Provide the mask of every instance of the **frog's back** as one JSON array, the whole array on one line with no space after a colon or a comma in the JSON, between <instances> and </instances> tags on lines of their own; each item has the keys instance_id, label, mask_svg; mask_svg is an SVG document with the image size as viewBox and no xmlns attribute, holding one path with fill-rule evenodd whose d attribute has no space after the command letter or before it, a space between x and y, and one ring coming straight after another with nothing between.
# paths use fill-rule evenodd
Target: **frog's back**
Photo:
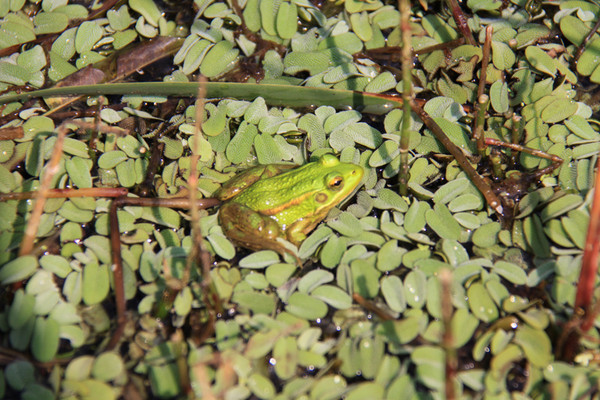
<instances>
[{"instance_id":1,"label":"frog's back","mask_svg":"<svg viewBox=\"0 0 600 400\"><path fill-rule=\"evenodd\" d=\"M317 167L314 162L275 176L257 181L249 189L242 192L234 198L234 201L245 205L257 211L267 211L300 203L308 196L318 191L323 189L323 183L324 175L322 169Z\"/></svg>"}]
</instances>

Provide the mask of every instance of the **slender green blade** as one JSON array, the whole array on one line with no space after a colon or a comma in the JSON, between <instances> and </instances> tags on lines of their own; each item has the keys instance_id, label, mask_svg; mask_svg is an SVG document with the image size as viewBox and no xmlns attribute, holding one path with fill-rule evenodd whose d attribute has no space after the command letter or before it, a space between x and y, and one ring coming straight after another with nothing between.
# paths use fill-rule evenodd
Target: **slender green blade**
<instances>
[{"instance_id":1,"label":"slender green blade","mask_svg":"<svg viewBox=\"0 0 600 400\"><path fill-rule=\"evenodd\" d=\"M396 101L374 94L352 91L270 84L231 83L210 82L206 84L207 98L231 98L251 100L262 96L270 105L293 107L304 107L328 105L339 109L348 107L357 108L367 113L382 114L387 112L401 103L400 98ZM74 86L44 89L15 95L8 95L0 97L0 104L26 100L37 97L46 97L76 95L123 95L127 94L148 95L183 96L196 96L198 91L198 83L145 82L136 83L122 83Z\"/></svg>"}]
</instances>

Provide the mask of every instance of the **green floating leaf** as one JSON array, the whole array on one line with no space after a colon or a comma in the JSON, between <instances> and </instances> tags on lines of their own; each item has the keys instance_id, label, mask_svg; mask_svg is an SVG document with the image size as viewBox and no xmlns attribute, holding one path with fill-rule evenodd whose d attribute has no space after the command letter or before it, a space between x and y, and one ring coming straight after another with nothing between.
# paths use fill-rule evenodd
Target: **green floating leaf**
<instances>
[{"instance_id":1,"label":"green floating leaf","mask_svg":"<svg viewBox=\"0 0 600 400\"><path fill-rule=\"evenodd\" d=\"M210 243L213 249L218 256L227 260L231 260L236 254L235 247L223 234L217 233L210 233L206 238Z\"/></svg>"},{"instance_id":2,"label":"green floating leaf","mask_svg":"<svg viewBox=\"0 0 600 400\"><path fill-rule=\"evenodd\" d=\"M389 240L382 246L377 255L377 269L384 272L393 270L397 268L401 263L403 254L407 252L404 248L398 247L398 242L395 240Z\"/></svg>"},{"instance_id":3,"label":"green floating leaf","mask_svg":"<svg viewBox=\"0 0 600 400\"><path fill-rule=\"evenodd\" d=\"M390 275L382 278L381 281L381 288L382 294L387 304L393 311L398 312L402 312L406 309L407 303L405 298L405 294L404 287L400 278L394 275Z\"/></svg>"},{"instance_id":4,"label":"green floating leaf","mask_svg":"<svg viewBox=\"0 0 600 400\"><path fill-rule=\"evenodd\" d=\"M23 392L22 391L21 398L24 400L51 400L55 399L55 393L48 388L40 384L34 383L34 384L27 386Z\"/></svg>"},{"instance_id":5,"label":"green floating leaf","mask_svg":"<svg viewBox=\"0 0 600 400\"><path fill-rule=\"evenodd\" d=\"M499 113L504 113L508 111L509 107L508 86L506 82L496 81L491 85L490 90L490 94L491 104L494 110Z\"/></svg>"},{"instance_id":6,"label":"green floating leaf","mask_svg":"<svg viewBox=\"0 0 600 400\"><path fill-rule=\"evenodd\" d=\"M417 372L416 370L417 379L428 387L433 389L442 390L444 386L444 361L445 359L444 352L440 347L426 346L420 346L413 351L411 355L411 359L417 366Z\"/></svg>"},{"instance_id":7,"label":"green floating leaf","mask_svg":"<svg viewBox=\"0 0 600 400\"><path fill-rule=\"evenodd\" d=\"M177 396L181 391L180 384L179 386L180 379L177 367L174 363L163 365L153 365L149 367L149 376L152 393L159 398L171 398ZM101 383L105 385L112 393L112 389L107 384ZM97 388L102 392L104 388Z\"/></svg>"},{"instance_id":8,"label":"green floating leaf","mask_svg":"<svg viewBox=\"0 0 600 400\"><path fill-rule=\"evenodd\" d=\"M473 338L473 334L479 325L479 320L466 309L457 309L452 316L451 323L452 335L454 340L452 346L457 349L462 347L468 343Z\"/></svg>"},{"instance_id":9,"label":"green floating leaf","mask_svg":"<svg viewBox=\"0 0 600 400\"><path fill-rule=\"evenodd\" d=\"M385 390L383 386L378 383L374 382L363 382L354 387L354 389L350 390L345 397L346 400L360 400L368 398L377 399L383 399Z\"/></svg>"},{"instance_id":10,"label":"green floating leaf","mask_svg":"<svg viewBox=\"0 0 600 400\"><path fill-rule=\"evenodd\" d=\"M420 270L413 270L409 272L404 280L404 294L407 304L414 308L422 308L425 304L427 297L427 280L425 274Z\"/></svg>"},{"instance_id":11,"label":"green floating leaf","mask_svg":"<svg viewBox=\"0 0 600 400\"><path fill-rule=\"evenodd\" d=\"M343 212L335 219L328 222L328 225L340 233L346 236L352 237L360 235L363 231L359 220L355 216L348 212Z\"/></svg>"},{"instance_id":12,"label":"green floating leaf","mask_svg":"<svg viewBox=\"0 0 600 400\"><path fill-rule=\"evenodd\" d=\"M275 367L275 371L278 377L282 379L290 379L295 375L298 364L298 347L295 338L291 337L280 337L275 344L273 351L273 357L276 362ZM259 390L266 393L264 387Z\"/></svg>"},{"instance_id":13,"label":"green floating leaf","mask_svg":"<svg viewBox=\"0 0 600 400\"><path fill-rule=\"evenodd\" d=\"M310 294L313 290L326 283L333 281L334 275L330 272L325 270L319 269L311 271L301 278L298 284L298 292L303 293Z\"/></svg>"},{"instance_id":14,"label":"green floating leaf","mask_svg":"<svg viewBox=\"0 0 600 400\"><path fill-rule=\"evenodd\" d=\"M201 63L200 72L207 77L211 78L219 75L226 71L226 69L230 67L237 57L239 53L239 49L234 49L232 43L226 40L222 40L213 46L208 52Z\"/></svg>"},{"instance_id":15,"label":"green floating leaf","mask_svg":"<svg viewBox=\"0 0 600 400\"><path fill-rule=\"evenodd\" d=\"M339 263L343 255L347 248L347 240L343 237L339 237L335 235L331 235L325 244L320 252L320 259L323 266L327 268L335 268Z\"/></svg>"},{"instance_id":16,"label":"green floating leaf","mask_svg":"<svg viewBox=\"0 0 600 400\"><path fill-rule=\"evenodd\" d=\"M36 14L34 18L34 24L35 26L34 31L36 35L41 35L60 32L64 31L67 27L69 22L68 16L62 13L56 12L41 12Z\"/></svg>"},{"instance_id":17,"label":"green floating leaf","mask_svg":"<svg viewBox=\"0 0 600 400\"><path fill-rule=\"evenodd\" d=\"M28 50L24 51L18 56L17 60L17 64L28 70L29 72L33 73L39 71L46 66L47 61L46 56L43 49L40 45L37 45L32 48Z\"/></svg>"},{"instance_id":18,"label":"green floating leaf","mask_svg":"<svg viewBox=\"0 0 600 400\"><path fill-rule=\"evenodd\" d=\"M73 182L78 188L92 188L92 179L91 175L90 170L91 163L86 162L84 159L78 157L74 157L66 161L65 166L70 178Z\"/></svg>"},{"instance_id":19,"label":"green floating leaf","mask_svg":"<svg viewBox=\"0 0 600 400\"><path fill-rule=\"evenodd\" d=\"M310 320L322 319L327 313L328 309L327 305L321 300L315 297L303 293L295 292L289 297L286 311L301 318L304 318Z\"/></svg>"},{"instance_id":20,"label":"green floating leaf","mask_svg":"<svg viewBox=\"0 0 600 400\"><path fill-rule=\"evenodd\" d=\"M498 318L498 310L488 292L481 283L474 283L469 287L467 291L469 307L475 316L482 321L488 323L492 322Z\"/></svg>"},{"instance_id":21,"label":"green floating leaf","mask_svg":"<svg viewBox=\"0 0 600 400\"><path fill-rule=\"evenodd\" d=\"M161 12L156 5L153 0L129 0L129 6L135 11L139 13L154 27L158 26L158 22L161 17Z\"/></svg>"},{"instance_id":22,"label":"green floating leaf","mask_svg":"<svg viewBox=\"0 0 600 400\"><path fill-rule=\"evenodd\" d=\"M329 48L316 51L293 51L287 54L284 59L284 72L287 74L293 75L306 70L311 75L315 75L323 72L327 70L333 65L352 62L352 56L346 52L339 49L333 49ZM260 4L264 4L262 0Z\"/></svg>"},{"instance_id":23,"label":"green floating leaf","mask_svg":"<svg viewBox=\"0 0 600 400\"><path fill-rule=\"evenodd\" d=\"M270 314L274 312L275 308L275 298L271 295L250 291L245 292L234 292L232 299L232 301L245 309L249 309L256 314Z\"/></svg>"},{"instance_id":24,"label":"green floating leaf","mask_svg":"<svg viewBox=\"0 0 600 400\"><path fill-rule=\"evenodd\" d=\"M598 140L600 134L591 127L587 121L587 120L578 115L574 115L567 119L564 123L567 128L576 135L585 140Z\"/></svg>"},{"instance_id":25,"label":"green floating leaf","mask_svg":"<svg viewBox=\"0 0 600 400\"><path fill-rule=\"evenodd\" d=\"M402 212L408 211L408 204L400 195L393 191L387 188L383 188L378 192L378 196L374 202L374 207L380 209L393 209Z\"/></svg>"},{"instance_id":26,"label":"green floating leaf","mask_svg":"<svg viewBox=\"0 0 600 400\"><path fill-rule=\"evenodd\" d=\"M257 397L261 399L270 399L274 397L276 392L275 386L273 384L268 378L258 373L252 373L248 378L247 385L251 392Z\"/></svg>"},{"instance_id":27,"label":"green floating leaf","mask_svg":"<svg viewBox=\"0 0 600 400\"><path fill-rule=\"evenodd\" d=\"M577 208L582 204L583 200L581 196L577 194L565 194L564 196L560 197L553 201L548 204L542 211L540 215L542 222L545 222L551 219L562 215L573 209Z\"/></svg>"},{"instance_id":28,"label":"green floating leaf","mask_svg":"<svg viewBox=\"0 0 600 400\"><path fill-rule=\"evenodd\" d=\"M38 269L38 261L36 257L28 255L19 257L5 264L0 270L0 281L4 285L6 285L20 281L25 279L32 275Z\"/></svg>"},{"instance_id":29,"label":"green floating leaf","mask_svg":"<svg viewBox=\"0 0 600 400\"><path fill-rule=\"evenodd\" d=\"M296 32L298 24L297 20L298 16L297 6L295 4L285 1L281 3L277 12L276 23L276 28L280 38L287 39L291 39Z\"/></svg>"},{"instance_id":30,"label":"green floating leaf","mask_svg":"<svg viewBox=\"0 0 600 400\"><path fill-rule=\"evenodd\" d=\"M103 30L96 21L84 21L79 27L76 34L75 39L75 47L76 51L80 54L91 51L95 44L101 39L103 34Z\"/></svg>"},{"instance_id":31,"label":"green floating leaf","mask_svg":"<svg viewBox=\"0 0 600 400\"><path fill-rule=\"evenodd\" d=\"M501 225L497 222L490 222L492 223L485 224L476 229L472 236L472 240L475 245L483 248L487 248L491 247L497 243L498 239L498 235L501 229Z\"/></svg>"},{"instance_id":32,"label":"green floating leaf","mask_svg":"<svg viewBox=\"0 0 600 400\"><path fill-rule=\"evenodd\" d=\"M537 215L533 214L523 220L522 230L528 245L531 247L535 255L539 257L546 258L550 256L550 245L544 233L542 223Z\"/></svg>"},{"instance_id":33,"label":"green floating leaf","mask_svg":"<svg viewBox=\"0 0 600 400\"><path fill-rule=\"evenodd\" d=\"M99 265L96 263L90 262L83 269L83 300L88 305L98 304L104 300L108 294L110 285L108 267L105 265Z\"/></svg>"},{"instance_id":34,"label":"green floating leaf","mask_svg":"<svg viewBox=\"0 0 600 400\"><path fill-rule=\"evenodd\" d=\"M344 291L337 286L327 285L322 285L313 290L311 293L312 296L323 301L329 305L339 310L344 310L350 308L352 304L352 299L349 294Z\"/></svg>"},{"instance_id":35,"label":"green floating leaf","mask_svg":"<svg viewBox=\"0 0 600 400\"><path fill-rule=\"evenodd\" d=\"M522 348L529 362L538 367L545 368L553 359L552 345L549 338L543 330L535 329L522 323L517 330L515 335L514 342Z\"/></svg>"},{"instance_id":36,"label":"green floating leaf","mask_svg":"<svg viewBox=\"0 0 600 400\"><path fill-rule=\"evenodd\" d=\"M444 204L436 204L433 210L428 210L425 214L427 224L442 238L452 240L459 240L461 232L461 227Z\"/></svg>"},{"instance_id":37,"label":"green floating leaf","mask_svg":"<svg viewBox=\"0 0 600 400\"><path fill-rule=\"evenodd\" d=\"M499 275L506 279L510 282L517 285L523 285L527 282L527 277L525 271L519 266L515 264L500 260L494 264L493 271Z\"/></svg>"},{"instance_id":38,"label":"green floating leaf","mask_svg":"<svg viewBox=\"0 0 600 400\"><path fill-rule=\"evenodd\" d=\"M255 252L241 259L239 263L240 267L246 268L257 269L261 269L266 267L279 261L279 256L275 251L268 250L261 251Z\"/></svg>"},{"instance_id":39,"label":"green floating leaf","mask_svg":"<svg viewBox=\"0 0 600 400\"><path fill-rule=\"evenodd\" d=\"M25 325L30 319L34 317L34 313L35 297L25 293L24 289L19 289L14 295L8 314L8 324L13 329L19 329Z\"/></svg>"},{"instance_id":40,"label":"green floating leaf","mask_svg":"<svg viewBox=\"0 0 600 400\"><path fill-rule=\"evenodd\" d=\"M583 42L584 38L588 35L590 28L579 19L571 15L567 15L560 20L560 28L565 37L573 43L578 46Z\"/></svg>"},{"instance_id":41,"label":"green floating leaf","mask_svg":"<svg viewBox=\"0 0 600 400\"><path fill-rule=\"evenodd\" d=\"M50 318L37 317L35 324L31 344L31 350L34 357L41 362L48 362L55 358L59 345L59 323Z\"/></svg>"},{"instance_id":42,"label":"green floating leaf","mask_svg":"<svg viewBox=\"0 0 600 400\"><path fill-rule=\"evenodd\" d=\"M587 234L587 227L589 223L589 214L582 210L571 210L567 216L561 218L561 224L569 237L578 248L583 250L585 245Z\"/></svg>"},{"instance_id":43,"label":"green floating leaf","mask_svg":"<svg viewBox=\"0 0 600 400\"><path fill-rule=\"evenodd\" d=\"M101 354L95 359L91 368L91 375L95 378L102 381L107 382L117 379L122 374L125 372L125 366L122 359L117 353L107 352Z\"/></svg>"},{"instance_id":44,"label":"green floating leaf","mask_svg":"<svg viewBox=\"0 0 600 400\"><path fill-rule=\"evenodd\" d=\"M458 178L460 179L455 179L445 184L438 189L435 193L433 199L435 203L439 203L446 204L461 194L468 189L469 181L465 178Z\"/></svg>"},{"instance_id":45,"label":"green floating leaf","mask_svg":"<svg viewBox=\"0 0 600 400\"><path fill-rule=\"evenodd\" d=\"M365 298L374 298L377 294L379 290L379 278L381 274L372 264L360 259L357 259L351 262L351 268L353 284L353 290Z\"/></svg>"},{"instance_id":46,"label":"green floating leaf","mask_svg":"<svg viewBox=\"0 0 600 400\"><path fill-rule=\"evenodd\" d=\"M512 50L507 44L497 41L493 40L492 43L492 61L495 67L500 70L506 70L512 67L516 60L516 56Z\"/></svg>"},{"instance_id":47,"label":"green floating leaf","mask_svg":"<svg viewBox=\"0 0 600 400\"><path fill-rule=\"evenodd\" d=\"M21 391L31 384L35 382L35 378L34 375L35 371L34 367L30 362L22 360L16 360L7 365L4 371L6 380L9 386L15 390Z\"/></svg>"},{"instance_id":48,"label":"green floating leaf","mask_svg":"<svg viewBox=\"0 0 600 400\"><path fill-rule=\"evenodd\" d=\"M549 124L556 123L566 119L572 116L578 109L578 103L570 99L564 98L558 98L549 104L542 112L541 117L543 121Z\"/></svg>"},{"instance_id":49,"label":"green floating leaf","mask_svg":"<svg viewBox=\"0 0 600 400\"><path fill-rule=\"evenodd\" d=\"M530 46L526 48L525 53L527 59L532 66L533 67L538 70L554 77L557 69L554 60L543 50L536 46Z\"/></svg>"},{"instance_id":50,"label":"green floating leaf","mask_svg":"<svg viewBox=\"0 0 600 400\"><path fill-rule=\"evenodd\" d=\"M397 84L397 83L394 77L388 70L376 76L371 82L370 81L364 89L365 92L376 93L382 93L393 89Z\"/></svg>"}]
</instances>

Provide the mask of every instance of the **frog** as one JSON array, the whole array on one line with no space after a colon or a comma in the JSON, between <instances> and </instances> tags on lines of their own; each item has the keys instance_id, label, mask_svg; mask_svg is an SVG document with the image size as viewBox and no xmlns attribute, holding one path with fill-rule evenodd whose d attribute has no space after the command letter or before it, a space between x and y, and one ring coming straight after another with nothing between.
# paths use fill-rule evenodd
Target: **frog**
<instances>
[{"instance_id":1,"label":"frog","mask_svg":"<svg viewBox=\"0 0 600 400\"><path fill-rule=\"evenodd\" d=\"M278 239L284 239L298 246L317 225L328 215L329 211L350 196L361 182L364 172L363 166L342 162L333 154L324 154L317 160L300 166L284 164L275 164L255 166L227 181L214 195L222 202L218 214L218 219L225 235L237 245L252 250L273 250L285 257L286 253L292 255L300 265L300 259Z\"/></svg>"}]
</instances>

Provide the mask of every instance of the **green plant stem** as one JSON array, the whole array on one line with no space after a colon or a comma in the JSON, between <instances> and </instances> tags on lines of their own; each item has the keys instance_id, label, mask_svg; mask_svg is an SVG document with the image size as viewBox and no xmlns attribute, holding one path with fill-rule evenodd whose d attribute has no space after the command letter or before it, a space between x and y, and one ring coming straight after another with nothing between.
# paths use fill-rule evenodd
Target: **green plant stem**
<instances>
[{"instance_id":1,"label":"green plant stem","mask_svg":"<svg viewBox=\"0 0 600 400\"><path fill-rule=\"evenodd\" d=\"M400 99L395 100L385 96L353 91L270 84L207 82L206 87L207 98L233 98L252 101L257 97L263 97L271 106L302 107L327 105L339 108L351 106L360 109L363 113L380 114L385 114L395 107L400 103ZM48 97L74 95L88 95L92 96L118 94L116 95L131 94L161 96L180 96L187 97L196 96L199 84L195 82L137 82L135 83L119 83L58 87L38 90L20 94L0 96L0 105L18 101L23 101L38 97Z\"/></svg>"},{"instance_id":2,"label":"green plant stem","mask_svg":"<svg viewBox=\"0 0 600 400\"><path fill-rule=\"evenodd\" d=\"M480 156L484 157L486 148L484 131L485 117L489 104L490 100L488 95L482 94L478 99L475 110L475 124L473 132L473 137L477 144L477 149Z\"/></svg>"},{"instance_id":3,"label":"green plant stem","mask_svg":"<svg viewBox=\"0 0 600 400\"><path fill-rule=\"evenodd\" d=\"M401 15L402 49L402 68L403 90L402 94L403 104L403 113L400 144L400 159L399 182L399 193L405 197L408 193L409 166L408 153L410 137L410 130L412 123L411 113L412 91L412 55L410 17L410 0L400 0L399 8Z\"/></svg>"}]
</instances>

